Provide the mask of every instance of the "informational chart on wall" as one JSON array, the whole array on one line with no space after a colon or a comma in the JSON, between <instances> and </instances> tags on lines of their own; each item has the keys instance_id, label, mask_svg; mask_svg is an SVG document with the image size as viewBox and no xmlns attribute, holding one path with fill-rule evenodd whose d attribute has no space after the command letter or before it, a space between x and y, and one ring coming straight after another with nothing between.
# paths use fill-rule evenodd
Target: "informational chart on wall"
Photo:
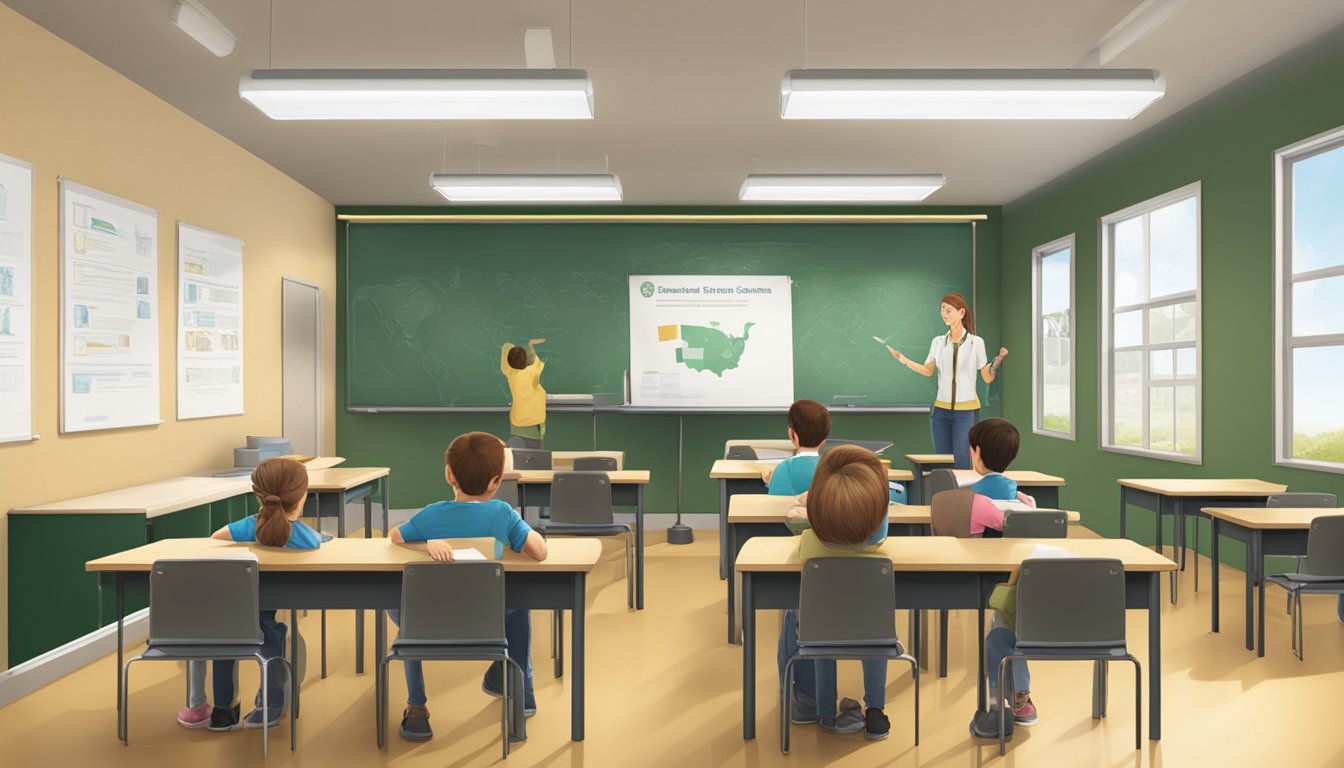
<instances>
[{"instance_id":1,"label":"informational chart on wall","mask_svg":"<svg viewBox=\"0 0 1344 768\"><path fill-rule=\"evenodd\" d=\"M788 276L724 275L633 275L629 276L631 404L636 406L703 408L786 407L793 401L793 343L791 283Z\"/></svg>"},{"instance_id":2,"label":"informational chart on wall","mask_svg":"<svg viewBox=\"0 0 1344 768\"><path fill-rule=\"evenodd\" d=\"M244 410L243 383L243 242L238 239L178 222L177 416L180 420L242 414Z\"/></svg>"},{"instance_id":3,"label":"informational chart on wall","mask_svg":"<svg viewBox=\"0 0 1344 768\"><path fill-rule=\"evenodd\" d=\"M0 155L0 442L32 440L32 344L31 340L32 232L32 168L28 163Z\"/></svg>"},{"instance_id":4,"label":"informational chart on wall","mask_svg":"<svg viewBox=\"0 0 1344 768\"><path fill-rule=\"evenodd\" d=\"M63 433L159 424L159 352L157 282L157 211L64 179L60 181L61 217L61 408Z\"/></svg>"}]
</instances>

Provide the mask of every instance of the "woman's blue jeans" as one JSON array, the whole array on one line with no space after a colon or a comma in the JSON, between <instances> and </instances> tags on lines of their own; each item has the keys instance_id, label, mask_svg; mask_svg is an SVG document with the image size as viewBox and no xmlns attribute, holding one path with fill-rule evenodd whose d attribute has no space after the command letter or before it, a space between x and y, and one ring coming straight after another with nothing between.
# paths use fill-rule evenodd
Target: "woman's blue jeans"
<instances>
[{"instance_id":1,"label":"woman's blue jeans","mask_svg":"<svg viewBox=\"0 0 1344 768\"><path fill-rule=\"evenodd\" d=\"M963 469L971 468L968 437L969 430L978 420L979 409L969 410L951 410L935 406L931 410L930 421L934 452L942 454L953 454L956 468Z\"/></svg>"}]
</instances>

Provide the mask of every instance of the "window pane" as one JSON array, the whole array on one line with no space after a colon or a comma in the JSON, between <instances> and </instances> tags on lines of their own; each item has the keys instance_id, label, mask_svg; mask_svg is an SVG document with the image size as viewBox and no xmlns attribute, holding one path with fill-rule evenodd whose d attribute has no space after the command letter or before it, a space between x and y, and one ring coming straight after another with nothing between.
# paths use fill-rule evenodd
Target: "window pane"
<instances>
[{"instance_id":1,"label":"window pane","mask_svg":"<svg viewBox=\"0 0 1344 768\"><path fill-rule=\"evenodd\" d=\"M1071 285L1070 265L1071 249L1065 248L1043 256L1040 261L1040 302L1041 314L1038 340L1041 348L1040 393L1040 427L1046 430L1071 433L1071 377L1072 365L1069 348L1072 330L1069 317Z\"/></svg>"},{"instance_id":2,"label":"window pane","mask_svg":"<svg viewBox=\"0 0 1344 768\"><path fill-rule=\"evenodd\" d=\"M1194 456L1196 445L1196 389L1192 386L1176 387L1176 452Z\"/></svg>"},{"instance_id":3,"label":"window pane","mask_svg":"<svg viewBox=\"0 0 1344 768\"><path fill-rule=\"evenodd\" d=\"M1176 372L1177 378L1194 378L1196 375L1196 357L1194 348L1181 348L1176 351Z\"/></svg>"},{"instance_id":4,"label":"window pane","mask_svg":"<svg viewBox=\"0 0 1344 768\"><path fill-rule=\"evenodd\" d=\"M1173 341L1196 341L1196 305L1194 301L1180 304L1174 305L1173 310L1174 315L1173 324Z\"/></svg>"},{"instance_id":5,"label":"window pane","mask_svg":"<svg viewBox=\"0 0 1344 768\"><path fill-rule=\"evenodd\" d=\"M1142 447L1143 406L1142 375L1142 352L1114 352L1113 393L1114 400L1113 417L1113 433L1115 444Z\"/></svg>"},{"instance_id":6,"label":"window pane","mask_svg":"<svg viewBox=\"0 0 1344 768\"><path fill-rule=\"evenodd\" d=\"M1344 264L1344 220L1339 213L1344 207L1344 146L1294 162L1291 167L1292 181L1292 232L1291 236L1292 256L1292 270L1294 274Z\"/></svg>"},{"instance_id":7,"label":"window pane","mask_svg":"<svg viewBox=\"0 0 1344 768\"><path fill-rule=\"evenodd\" d=\"M1151 387L1149 394L1149 448L1154 450L1175 451L1174 416L1174 395L1172 387Z\"/></svg>"},{"instance_id":8,"label":"window pane","mask_svg":"<svg viewBox=\"0 0 1344 768\"><path fill-rule=\"evenodd\" d=\"M1196 289L1196 247L1198 227L1195 198L1191 197L1156 210L1150 214L1150 281L1149 298L1155 298Z\"/></svg>"},{"instance_id":9,"label":"window pane","mask_svg":"<svg viewBox=\"0 0 1344 768\"><path fill-rule=\"evenodd\" d=\"M1068 310L1070 300L1070 274L1069 263L1071 251L1067 248L1041 257L1041 315L1049 315Z\"/></svg>"},{"instance_id":10,"label":"window pane","mask_svg":"<svg viewBox=\"0 0 1344 768\"><path fill-rule=\"evenodd\" d=\"M1130 312L1122 313L1115 315L1114 332L1114 347L1137 346L1143 344L1142 333L1142 309Z\"/></svg>"},{"instance_id":11,"label":"window pane","mask_svg":"<svg viewBox=\"0 0 1344 768\"><path fill-rule=\"evenodd\" d=\"M1344 346L1298 348L1292 351L1292 457L1333 462L1344 462L1344 397L1340 396L1338 383L1344 375Z\"/></svg>"},{"instance_id":12,"label":"window pane","mask_svg":"<svg viewBox=\"0 0 1344 768\"><path fill-rule=\"evenodd\" d=\"M1174 375L1173 359L1174 355L1174 350L1162 350L1150 352L1150 378L1156 380L1171 379Z\"/></svg>"},{"instance_id":13,"label":"window pane","mask_svg":"<svg viewBox=\"0 0 1344 768\"><path fill-rule=\"evenodd\" d=\"M1143 243L1143 216L1115 223L1112 228L1115 257L1114 262L1114 298L1116 307L1138 303L1143 300L1142 289Z\"/></svg>"},{"instance_id":14,"label":"window pane","mask_svg":"<svg viewBox=\"0 0 1344 768\"><path fill-rule=\"evenodd\" d=\"M1292 336L1298 336L1344 333L1344 276L1326 278L1295 283L1292 289Z\"/></svg>"},{"instance_id":15,"label":"window pane","mask_svg":"<svg viewBox=\"0 0 1344 768\"><path fill-rule=\"evenodd\" d=\"M1173 307L1168 306L1149 309L1149 343L1165 343L1173 341Z\"/></svg>"}]
</instances>

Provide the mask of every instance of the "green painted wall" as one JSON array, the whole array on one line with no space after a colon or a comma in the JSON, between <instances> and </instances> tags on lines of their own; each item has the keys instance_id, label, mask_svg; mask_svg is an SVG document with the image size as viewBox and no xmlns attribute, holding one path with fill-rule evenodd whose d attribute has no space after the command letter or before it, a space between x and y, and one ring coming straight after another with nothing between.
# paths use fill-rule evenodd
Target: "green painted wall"
<instances>
[{"instance_id":1,"label":"green painted wall","mask_svg":"<svg viewBox=\"0 0 1344 768\"><path fill-rule=\"evenodd\" d=\"M337 449L350 466L371 465L391 466L391 503L400 509L418 506L446 497L450 492L443 479L443 450L455 435L477 429L507 435L507 414L387 414L346 413L343 406L346 401L345 317L337 317ZM598 420L598 447L627 451L627 467L651 469L653 479L646 493L647 512L672 512L676 509L678 424L676 415L601 415ZM683 510L689 513L718 513L717 484L707 477L712 461L721 457L725 439L745 437L785 437L783 416L684 416L684 459ZM996 208L920 208L862 209L863 213L986 213L990 220L978 224L977 245L978 329L990 346L998 346L1000 211ZM895 441L894 455L931 450L927 415L894 414L873 416L841 415L834 420L832 434L855 438L883 438ZM586 415L552 414L548 419L547 445L555 449L592 449L592 418ZM346 307L344 226L338 222L338 307ZM741 209L655 209L630 207L617 210L626 213L741 213ZM447 209L346 208L337 213L443 213ZM772 237L781 242L789 242L791 225L777 225ZM914 376L892 362L892 378ZM809 209L813 213L856 212L852 209ZM936 297L932 297L928 311L936 314ZM768 212L797 213L797 209L772 209ZM500 212L454 208L453 212ZM613 212L586 208L581 212ZM985 412L998 411L995 402ZM864 279L856 270L855 282Z\"/></svg>"},{"instance_id":2,"label":"green painted wall","mask_svg":"<svg viewBox=\"0 0 1344 768\"><path fill-rule=\"evenodd\" d=\"M1253 477L1287 484L1291 490L1334 492L1344 497L1344 475L1283 468L1273 464L1274 193L1272 152L1279 148L1344 124L1344 26L1320 40L1263 67L1127 143L1005 208L1003 238L1003 328L1008 347L1030 357L1031 248L1076 232L1076 442L1031 435L1031 388L1028 376L1015 376L1004 383L1004 414L1023 428L1024 440L1018 464L1063 475L1067 478L1066 505L1082 512L1084 524L1106 536L1118 535L1118 477ZM1128 456L1099 450L1099 217L1195 181L1202 181L1202 321L1203 466ZM1152 542L1152 514L1139 511L1130 517L1130 536ZM1239 546L1228 541L1233 563L1244 557Z\"/></svg>"}]
</instances>

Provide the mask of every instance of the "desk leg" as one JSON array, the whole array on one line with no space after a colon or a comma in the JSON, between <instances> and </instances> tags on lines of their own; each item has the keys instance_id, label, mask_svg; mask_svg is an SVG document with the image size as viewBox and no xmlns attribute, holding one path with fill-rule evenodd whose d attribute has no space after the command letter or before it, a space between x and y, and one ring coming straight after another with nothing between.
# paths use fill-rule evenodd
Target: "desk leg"
<instances>
[{"instance_id":1,"label":"desk leg","mask_svg":"<svg viewBox=\"0 0 1344 768\"><path fill-rule=\"evenodd\" d=\"M384 475L380 480L380 489L382 502L383 522L383 528L382 533L385 538L390 532L390 479L389 475Z\"/></svg>"},{"instance_id":2,"label":"desk leg","mask_svg":"<svg viewBox=\"0 0 1344 768\"><path fill-rule=\"evenodd\" d=\"M1247 563L1248 570L1253 568L1255 572L1255 579L1258 585L1257 632L1257 656L1262 658L1265 654L1265 638L1264 634L1265 620L1265 588L1263 558L1264 554L1263 537L1262 531L1258 529L1254 531L1255 553L1254 559Z\"/></svg>"},{"instance_id":3,"label":"desk leg","mask_svg":"<svg viewBox=\"0 0 1344 768\"><path fill-rule=\"evenodd\" d=\"M1127 536L1126 514L1127 502L1127 490L1126 486L1120 485L1120 492L1119 519L1119 537L1123 539Z\"/></svg>"},{"instance_id":4,"label":"desk leg","mask_svg":"<svg viewBox=\"0 0 1344 768\"><path fill-rule=\"evenodd\" d=\"M730 645L737 642L736 610L736 601L737 581L736 574L730 570L726 583L727 597L727 641ZM735 557L736 547L735 539L736 535L735 525L727 525L725 529L725 537L724 541L731 556Z\"/></svg>"},{"instance_id":5,"label":"desk leg","mask_svg":"<svg viewBox=\"0 0 1344 768\"><path fill-rule=\"evenodd\" d=\"M645 574L644 507L644 486L639 484L636 488L636 550L635 554L636 598L636 610L643 610L644 606L645 584Z\"/></svg>"},{"instance_id":6,"label":"desk leg","mask_svg":"<svg viewBox=\"0 0 1344 768\"><path fill-rule=\"evenodd\" d=\"M919 463L915 462L911 462L913 469L913 476L910 485L909 499L911 504L926 505L923 496L923 484L922 469Z\"/></svg>"},{"instance_id":7,"label":"desk leg","mask_svg":"<svg viewBox=\"0 0 1344 768\"><path fill-rule=\"evenodd\" d=\"M1253 626L1254 622L1254 596L1256 574L1255 561L1256 563L1259 538L1256 531L1252 531L1247 550L1245 569L1245 647L1249 650L1254 650Z\"/></svg>"},{"instance_id":8,"label":"desk leg","mask_svg":"<svg viewBox=\"0 0 1344 768\"><path fill-rule=\"evenodd\" d=\"M383 609L374 610L375 630L375 670L379 670L387 651L386 615ZM390 684L387 674L383 674L382 687L376 687L375 691L381 729L379 735L385 748L388 739L387 714Z\"/></svg>"},{"instance_id":9,"label":"desk leg","mask_svg":"<svg viewBox=\"0 0 1344 768\"><path fill-rule=\"evenodd\" d=\"M289 634L290 666L290 673L291 688L290 692L293 717L296 721L299 717L298 706L298 692L300 687L299 670L297 655L299 643L299 627L297 609L290 609L291 630Z\"/></svg>"},{"instance_id":10,"label":"desk leg","mask_svg":"<svg viewBox=\"0 0 1344 768\"><path fill-rule=\"evenodd\" d=\"M115 608L117 620L117 660L116 669L117 681L116 685L117 705L117 711L120 712L122 707L122 695L124 660L124 603L125 583L123 574L119 571L116 575L115 600ZM118 738L123 735L119 731Z\"/></svg>"},{"instance_id":11,"label":"desk leg","mask_svg":"<svg viewBox=\"0 0 1344 768\"><path fill-rule=\"evenodd\" d=\"M1219 517L1211 517L1211 588L1212 592L1211 599L1212 610L1211 621L1211 632L1218 633L1220 629L1220 602L1219 591L1220 573L1220 553L1219 549L1220 527Z\"/></svg>"},{"instance_id":12,"label":"desk leg","mask_svg":"<svg viewBox=\"0 0 1344 768\"><path fill-rule=\"evenodd\" d=\"M586 600L585 573L579 572L575 577L573 618L571 624L572 655L571 660L571 741L583 741L585 737L585 640L586 620L585 616Z\"/></svg>"},{"instance_id":13,"label":"desk leg","mask_svg":"<svg viewBox=\"0 0 1344 768\"><path fill-rule=\"evenodd\" d=\"M742 572L743 586L743 641L742 645L743 661L743 740L755 739L755 668L756 618L754 609L752 573Z\"/></svg>"},{"instance_id":14,"label":"desk leg","mask_svg":"<svg viewBox=\"0 0 1344 768\"><path fill-rule=\"evenodd\" d=\"M1150 576L1149 595L1149 657L1148 661L1150 697L1150 723L1149 728L1151 740L1161 740L1161 671L1160 580L1156 571Z\"/></svg>"},{"instance_id":15,"label":"desk leg","mask_svg":"<svg viewBox=\"0 0 1344 768\"><path fill-rule=\"evenodd\" d=\"M720 479L720 502L719 511L720 539L720 553L719 574L720 580L727 579L729 571L728 565L726 536L728 509L727 479Z\"/></svg>"},{"instance_id":16,"label":"desk leg","mask_svg":"<svg viewBox=\"0 0 1344 768\"><path fill-rule=\"evenodd\" d=\"M355 611L355 670L357 674L364 673L365 611L360 609ZM372 497L373 489L369 488L363 500L365 539L372 538Z\"/></svg>"},{"instance_id":17,"label":"desk leg","mask_svg":"<svg viewBox=\"0 0 1344 768\"><path fill-rule=\"evenodd\" d=\"M977 609L978 664L978 708L987 711L987 682L985 664L985 615L984 610L985 600L983 592L983 581L977 578L977 605L981 607Z\"/></svg>"},{"instance_id":18,"label":"desk leg","mask_svg":"<svg viewBox=\"0 0 1344 768\"><path fill-rule=\"evenodd\" d=\"M941 679L947 677L948 671L948 635L950 611L945 609L939 610L939 670L938 675Z\"/></svg>"},{"instance_id":19,"label":"desk leg","mask_svg":"<svg viewBox=\"0 0 1344 768\"><path fill-rule=\"evenodd\" d=\"M335 510L337 515L338 527L338 536L342 538L346 538L345 513L344 496L343 492L337 492L336 497Z\"/></svg>"}]
</instances>

